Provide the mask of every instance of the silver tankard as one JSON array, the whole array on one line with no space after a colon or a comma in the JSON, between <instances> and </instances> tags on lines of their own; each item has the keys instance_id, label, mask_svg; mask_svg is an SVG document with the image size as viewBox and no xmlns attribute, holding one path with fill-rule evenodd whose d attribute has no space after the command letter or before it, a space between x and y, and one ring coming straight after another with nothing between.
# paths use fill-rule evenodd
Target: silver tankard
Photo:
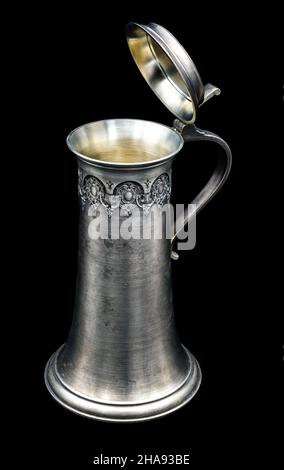
<instances>
[{"instance_id":1,"label":"silver tankard","mask_svg":"<svg viewBox=\"0 0 284 470\"><path fill-rule=\"evenodd\" d=\"M197 109L211 97L220 93L219 89L210 84L204 86L193 62L180 44L165 28L153 23L146 25L131 23L127 25L127 39L132 56L144 78L154 92L176 118L172 127L148 121L129 119L113 119L94 122L81 126L68 135L67 144L78 160L80 213L78 267L75 308L70 334L65 344L50 358L45 371L46 386L53 397L67 409L87 417L107 421L139 421L152 419L172 412L187 403L198 390L201 379L200 368L195 358L180 342L175 329L171 280L171 259L177 259L178 255L172 251L172 245L177 237L177 231L171 239L165 236L155 239L133 238L96 238L90 236L90 221L95 220L99 211L106 211L109 220L113 214L113 200L118 201L118 207L125 219L136 210L145 214L155 207L162 208L169 203L171 188L171 176L173 160L185 142L203 140L217 142L224 150L209 181L193 202L197 213L216 194L228 176L231 165L231 153L227 144L217 135L197 128L194 124ZM192 215L188 210L176 226L182 227L191 223ZM147 226L151 218L144 217Z\"/></svg>"}]
</instances>

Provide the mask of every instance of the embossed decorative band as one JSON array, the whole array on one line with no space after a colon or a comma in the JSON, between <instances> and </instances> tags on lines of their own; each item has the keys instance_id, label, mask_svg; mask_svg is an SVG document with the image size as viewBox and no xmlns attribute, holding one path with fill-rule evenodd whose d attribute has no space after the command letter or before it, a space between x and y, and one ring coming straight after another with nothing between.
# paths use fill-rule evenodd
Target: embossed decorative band
<instances>
[{"instance_id":1,"label":"embossed decorative band","mask_svg":"<svg viewBox=\"0 0 284 470\"><path fill-rule=\"evenodd\" d=\"M110 180L104 183L96 177L92 175L84 175L80 168L78 171L79 178L78 183L78 190L81 203L83 208L87 205L95 210L101 205L107 210L108 215L111 215L114 209L120 207L122 215L128 216L132 214L133 210L137 207L141 208L146 216L150 211L151 207L155 204L160 208L169 202L171 189L169 175L164 173L158 177L152 182L148 179L143 182L143 184L132 181L128 181L120 183L115 186Z\"/></svg>"}]
</instances>

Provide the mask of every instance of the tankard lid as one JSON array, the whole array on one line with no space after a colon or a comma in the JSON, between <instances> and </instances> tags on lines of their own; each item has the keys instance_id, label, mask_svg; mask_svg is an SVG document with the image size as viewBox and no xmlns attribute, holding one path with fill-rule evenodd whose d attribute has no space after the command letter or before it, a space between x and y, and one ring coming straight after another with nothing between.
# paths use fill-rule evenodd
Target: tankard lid
<instances>
[{"instance_id":1,"label":"tankard lid","mask_svg":"<svg viewBox=\"0 0 284 470\"><path fill-rule=\"evenodd\" d=\"M179 119L184 123L189 124L195 121L197 108L210 98L215 94L219 94L220 90L212 85L208 84L204 86L196 67L186 51L172 34L166 29L158 24L152 23L145 25L131 22L127 25L126 30L128 45L132 55L142 75L153 91L164 105Z\"/></svg>"}]
</instances>

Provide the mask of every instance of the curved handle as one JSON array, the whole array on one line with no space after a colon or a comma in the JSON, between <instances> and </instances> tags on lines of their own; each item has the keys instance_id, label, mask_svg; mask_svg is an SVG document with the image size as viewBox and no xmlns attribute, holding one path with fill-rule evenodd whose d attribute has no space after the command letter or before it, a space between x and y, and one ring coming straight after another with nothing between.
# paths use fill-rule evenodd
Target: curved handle
<instances>
[{"instance_id":1,"label":"curved handle","mask_svg":"<svg viewBox=\"0 0 284 470\"><path fill-rule=\"evenodd\" d=\"M186 212L185 216L180 216L176 221L176 227L180 227L173 236L172 240L172 244L174 243L180 231L182 231L186 225L190 224L194 214L196 214L206 205L221 188L226 180L230 172L232 161L232 156L230 148L226 142L217 135L209 131L199 129L194 125L184 126L181 130L181 122L177 119L174 123L175 128L181 131L185 142L198 141L202 140L205 141L211 141L220 145L226 152L222 153L219 158L215 169L211 177L205 186L192 202L196 208L194 213L190 213ZM180 256L176 252L172 251L171 257L175 260Z\"/></svg>"}]
</instances>

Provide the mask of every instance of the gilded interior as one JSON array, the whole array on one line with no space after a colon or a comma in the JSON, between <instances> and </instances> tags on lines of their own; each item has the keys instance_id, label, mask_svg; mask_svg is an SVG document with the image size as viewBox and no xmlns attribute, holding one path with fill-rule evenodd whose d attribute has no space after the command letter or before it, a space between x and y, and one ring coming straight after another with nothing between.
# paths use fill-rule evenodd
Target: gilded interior
<instances>
[{"instance_id":1,"label":"gilded interior","mask_svg":"<svg viewBox=\"0 0 284 470\"><path fill-rule=\"evenodd\" d=\"M119 164L140 164L152 162L171 157L179 151L183 144L183 139L176 131L166 126L157 123L146 121L130 119L114 119L89 123L76 129L68 136L67 141L69 148L83 159L101 162Z\"/></svg>"}]
</instances>

